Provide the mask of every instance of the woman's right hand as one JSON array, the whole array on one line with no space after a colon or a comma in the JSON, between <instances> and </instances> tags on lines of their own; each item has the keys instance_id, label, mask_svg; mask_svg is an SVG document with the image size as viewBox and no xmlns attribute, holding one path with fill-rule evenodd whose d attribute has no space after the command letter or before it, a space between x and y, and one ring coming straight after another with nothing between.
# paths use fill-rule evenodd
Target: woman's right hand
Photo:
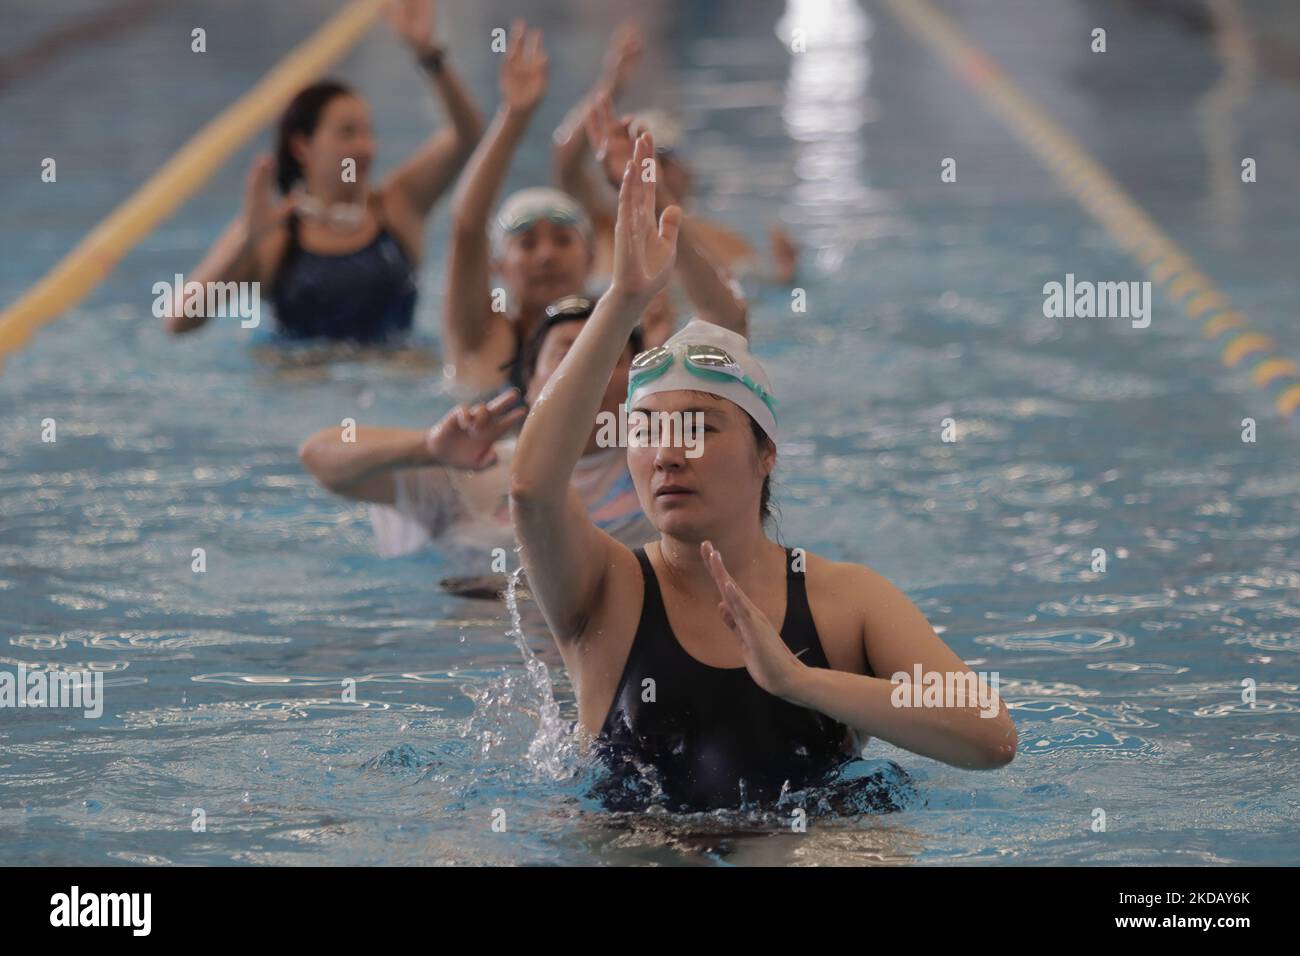
<instances>
[{"instance_id":1,"label":"woman's right hand","mask_svg":"<svg viewBox=\"0 0 1300 956\"><path fill-rule=\"evenodd\" d=\"M526 417L528 409L520 405L520 396L518 390L512 389L487 403L480 403L470 406L460 405L450 412L429 431L426 437L426 449L433 460L439 465L466 470L482 470L498 462L495 443L507 432Z\"/></svg>"},{"instance_id":2,"label":"woman's right hand","mask_svg":"<svg viewBox=\"0 0 1300 956\"><path fill-rule=\"evenodd\" d=\"M527 29L523 20L516 20L513 24L500 75L500 87L504 103L510 111L531 112L541 100L547 88L548 59L542 46L542 31L538 28Z\"/></svg>"},{"instance_id":3,"label":"woman's right hand","mask_svg":"<svg viewBox=\"0 0 1300 956\"><path fill-rule=\"evenodd\" d=\"M434 0L400 0L390 9L389 19L390 25L395 33L417 56L427 52L432 48L436 10Z\"/></svg>"},{"instance_id":4,"label":"woman's right hand","mask_svg":"<svg viewBox=\"0 0 1300 956\"><path fill-rule=\"evenodd\" d=\"M614 33L605 54L601 75L597 86L613 95L618 95L624 87L640 61L644 48L643 38L639 24L636 20L629 20L622 23Z\"/></svg>"}]
</instances>

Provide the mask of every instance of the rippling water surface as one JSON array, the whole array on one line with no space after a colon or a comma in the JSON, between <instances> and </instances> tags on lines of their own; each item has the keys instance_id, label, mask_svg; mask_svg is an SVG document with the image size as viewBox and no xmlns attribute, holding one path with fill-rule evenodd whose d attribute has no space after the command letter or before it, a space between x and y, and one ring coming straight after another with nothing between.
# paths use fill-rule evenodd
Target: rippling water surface
<instances>
[{"instance_id":1,"label":"rippling water surface","mask_svg":"<svg viewBox=\"0 0 1300 956\"><path fill-rule=\"evenodd\" d=\"M1041 286L1068 273L1116 281L1142 277L975 100L878 10L830 25L837 40L792 59L775 39L780 4L680 5L647 26L672 38L646 75L685 122L707 213L759 236L779 216L804 241L807 313L793 314L786 291L754 289L753 336L781 397L786 439L776 477L782 540L841 559L867 562L903 587L972 668L997 671L1021 737L1018 759L999 772L963 772L873 741L865 756L904 767L914 786L899 812L814 820L806 835L764 814L680 818L602 812L586 794L590 777L562 726L576 716L571 687L528 602L516 628L505 606L446 596L438 579L487 571L484 556L433 552L394 562L375 557L366 513L317 490L295 460L300 439L343 418L412 427L427 424L450 405L437 369L389 360L268 363L231 323L170 341L149 314L151 284L189 267L233 210L250 150L130 255L91 299L42 333L0 378L0 666L103 671L107 704L98 721L66 711L0 710L0 863L1293 863L1300 732L1300 467L1295 428L1273 419L1266 401L1158 294L1150 330L1102 320L1044 320ZM966 1L948 6L1081 139L1259 326L1295 355L1297 195L1265 176L1237 203L1211 202L1200 103L1222 70L1205 39L1120 12L1130 43L1164 65L1158 86L1135 59L1116 54L1103 73L1076 48L1084 4L1024 5L1019 26L984 18ZM167 51L189 15L171 9L0 91L9 126L25 133L0 145L6 170L58 155L58 186L0 176L7 255L0 259L0 299L11 301L207 117L236 96L333 5L315 1L275 8L255 37L236 29L259 4L238 0L210 12L208 59ZM384 166L414 147L435 113L389 37L377 31L342 68L373 101ZM544 175L546 133L587 82L572 67L597 62L602 34L555 2L528 8L549 31L554 85L511 182L521 186ZM1242 138L1266 129L1277 162L1300 147L1300 124L1286 80L1262 72L1230 121ZM494 89L491 57L472 43L515 8L499 0L443 15L475 92ZM446 216L435 217L419 322L434 350ZM32 3L24 36L52 26L58 10ZM958 157L959 184L938 185L939 159ZM1246 416L1259 420L1258 442L1239 440ZM58 421L57 443L38 440L44 418ZM959 442L939 441L942 419L955 419ZM190 571L197 547L206 549L207 573ZM355 702L342 701L342 679L356 680Z\"/></svg>"}]
</instances>

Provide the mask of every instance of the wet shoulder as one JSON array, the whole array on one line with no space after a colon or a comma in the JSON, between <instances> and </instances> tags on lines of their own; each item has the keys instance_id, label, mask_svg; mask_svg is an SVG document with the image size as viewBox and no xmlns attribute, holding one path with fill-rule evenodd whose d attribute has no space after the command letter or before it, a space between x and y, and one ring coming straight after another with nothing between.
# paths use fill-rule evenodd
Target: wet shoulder
<instances>
[{"instance_id":1,"label":"wet shoulder","mask_svg":"<svg viewBox=\"0 0 1300 956\"><path fill-rule=\"evenodd\" d=\"M591 636L597 636L603 639L613 635L617 644L624 637L630 638L635 631L640 618L645 590L642 568L633 549L621 543L604 531L598 531L601 546L592 557L605 563L601 587L580 642L586 644Z\"/></svg>"},{"instance_id":2,"label":"wet shoulder","mask_svg":"<svg viewBox=\"0 0 1300 956\"><path fill-rule=\"evenodd\" d=\"M871 603L880 597L882 584L888 586L884 578L867 566L853 562L839 562L808 552L804 552L805 584L809 604L823 649L833 669L865 674L867 662L865 643L866 626ZM795 552L796 561L800 552Z\"/></svg>"}]
</instances>

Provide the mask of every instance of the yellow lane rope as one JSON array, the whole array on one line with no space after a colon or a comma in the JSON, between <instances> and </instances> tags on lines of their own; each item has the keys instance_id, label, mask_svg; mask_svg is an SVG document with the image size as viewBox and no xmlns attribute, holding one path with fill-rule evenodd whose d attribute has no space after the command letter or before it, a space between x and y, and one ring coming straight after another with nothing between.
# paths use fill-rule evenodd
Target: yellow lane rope
<instances>
[{"instance_id":1,"label":"yellow lane rope","mask_svg":"<svg viewBox=\"0 0 1300 956\"><path fill-rule=\"evenodd\" d=\"M1037 156L1067 190L1145 270L1155 284L1192 320L1201 322L1205 337L1218 342L1225 365L1249 368L1253 383L1268 390L1278 414L1289 418L1300 406L1300 366L1278 353L1273 339L1254 330L1180 247L1165 234L1080 143L1029 99L1000 67L961 32L954 22L926 0L883 0L897 18L981 96L1027 148Z\"/></svg>"},{"instance_id":2,"label":"yellow lane rope","mask_svg":"<svg viewBox=\"0 0 1300 956\"><path fill-rule=\"evenodd\" d=\"M26 344L35 331L84 298L114 269L121 258L177 207L200 188L233 152L275 117L301 88L308 84L343 56L363 35L390 0L353 0L263 77L259 83L201 129L146 182L110 214L20 299L0 313L0 361Z\"/></svg>"}]
</instances>

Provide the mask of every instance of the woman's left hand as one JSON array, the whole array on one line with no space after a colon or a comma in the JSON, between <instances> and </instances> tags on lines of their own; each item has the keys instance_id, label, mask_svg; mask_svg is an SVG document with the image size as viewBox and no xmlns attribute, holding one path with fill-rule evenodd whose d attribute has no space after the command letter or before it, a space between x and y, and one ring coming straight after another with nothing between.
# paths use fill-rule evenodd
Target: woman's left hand
<instances>
[{"instance_id":1,"label":"woman's left hand","mask_svg":"<svg viewBox=\"0 0 1300 956\"><path fill-rule=\"evenodd\" d=\"M496 443L526 417L528 409L520 404L521 396L517 390L511 389L485 404L481 403L470 406L461 405L446 414L426 435L426 449L433 460L442 466L471 471L482 470L497 463Z\"/></svg>"},{"instance_id":2,"label":"woman's left hand","mask_svg":"<svg viewBox=\"0 0 1300 956\"><path fill-rule=\"evenodd\" d=\"M399 38L405 43L418 55L428 51L433 45L432 39L435 15L435 0L397 0L389 16L390 25Z\"/></svg>"},{"instance_id":3,"label":"woman's left hand","mask_svg":"<svg viewBox=\"0 0 1300 956\"><path fill-rule=\"evenodd\" d=\"M708 540L701 544L701 553L722 597L719 609L724 621L739 640L745 665L752 679L765 691L793 703L800 703L792 696L802 674L807 668L791 651L769 619L739 587L726 569L721 555Z\"/></svg>"},{"instance_id":4,"label":"woman's left hand","mask_svg":"<svg viewBox=\"0 0 1300 956\"><path fill-rule=\"evenodd\" d=\"M620 188L621 180L627 164L631 160L634 147L634 140L630 131L632 116L626 116L620 119L615 115L611 97L607 91L603 91L591 99L584 113L584 122L590 146L607 179L615 189Z\"/></svg>"},{"instance_id":5,"label":"woman's left hand","mask_svg":"<svg viewBox=\"0 0 1300 956\"><path fill-rule=\"evenodd\" d=\"M635 69L642 56L644 45L639 24L634 19L621 23L613 35L605 55L601 76L598 82L598 86L613 95L618 95Z\"/></svg>"}]
</instances>

